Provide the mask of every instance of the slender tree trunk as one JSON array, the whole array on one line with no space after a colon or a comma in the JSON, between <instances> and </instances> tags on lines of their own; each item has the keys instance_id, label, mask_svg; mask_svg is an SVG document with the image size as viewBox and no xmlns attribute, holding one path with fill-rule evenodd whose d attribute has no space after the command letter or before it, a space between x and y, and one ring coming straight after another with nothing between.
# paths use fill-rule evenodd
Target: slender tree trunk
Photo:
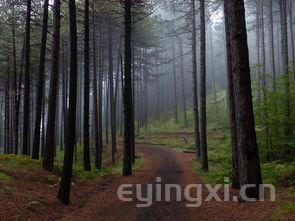
<instances>
[{"instance_id":1,"label":"slender tree trunk","mask_svg":"<svg viewBox=\"0 0 295 221\"><path fill-rule=\"evenodd\" d=\"M55 139L55 131L56 117L57 95L57 90L59 71L59 61L60 39L60 0L54 0L54 15L53 20L54 18L53 25L54 23L53 31L53 35L52 58L52 71L50 81L50 85L49 94L47 123L46 136L46 140L45 153L43 161L43 168L49 171L53 171L54 167L54 161Z\"/></svg>"},{"instance_id":2,"label":"slender tree trunk","mask_svg":"<svg viewBox=\"0 0 295 221\"><path fill-rule=\"evenodd\" d=\"M263 69L262 82L263 89L262 87L263 97L264 108L266 108L267 102L267 91L266 72L266 53L265 44L265 40L264 15L264 4L265 3L261 2L261 20L262 38L262 65ZM268 122L268 116L267 109L264 109L263 112L263 117L265 121L265 128L266 144L266 148L268 148L270 143L269 131Z\"/></svg>"},{"instance_id":3,"label":"slender tree trunk","mask_svg":"<svg viewBox=\"0 0 295 221\"><path fill-rule=\"evenodd\" d=\"M132 53L131 51L132 63L131 69L132 73L132 92L133 90L132 97L132 104L133 122L135 122L135 104L136 106L135 99L135 68L136 70L135 63L135 38L134 40L135 36L134 34L132 35L131 36L131 47ZM131 155L131 159L133 164L135 163L135 130L134 132L134 136L132 137L133 141L132 139ZM132 18L132 23L134 23L134 18ZM135 123L133 123L133 127L135 128Z\"/></svg>"},{"instance_id":4,"label":"slender tree trunk","mask_svg":"<svg viewBox=\"0 0 295 221\"><path fill-rule=\"evenodd\" d=\"M257 97L258 96L257 102L258 104L258 114L262 113L261 112L261 69L260 65L261 65L260 40L260 31L261 29L260 24L261 24L260 19L261 15L260 1L256 1L256 38L257 56L257 62L258 66L257 69L257 73L258 93Z\"/></svg>"},{"instance_id":5,"label":"slender tree trunk","mask_svg":"<svg viewBox=\"0 0 295 221\"><path fill-rule=\"evenodd\" d=\"M290 115L290 91L289 70L289 66L288 45L288 41L287 20L287 9L286 0L280 0L280 7L281 27L281 43L283 68L283 72L285 75L285 123L284 134L286 139L290 137L291 131L289 123Z\"/></svg>"},{"instance_id":6,"label":"slender tree trunk","mask_svg":"<svg viewBox=\"0 0 295 221\"><path fill-rule=\"evenodd\" d=\"M17 127L18 121L18 116L15 115L18 114L18 113L16 109L17 108L18 96L17 77L17 68L16 49L16 36L15 31L16 33L15 21L16 23L15 16L15 10L14 5L13 3L12 9L13 17L12 32L12 36L13 60L13 105L14 109L13 124L13 128L14 138L12 146L13 146L14 150L14 154L17 154L18 152L18 125Z\"/></svg>"},{"instance_id":7,"label":"slender tree trunk","mask_svg":"<svg viewBox=\"0 0 295 221\"><path fill-rule=\"evenodd\" d=\"M123 77L124 75L123 58L122 53L120 56L120 66L121 70L120 74L121 80L121 100L120 121L121 122L120 125L120 135L122 138L123 134L123 121L124 123L123 114L124 110L123 103L123 97L124 85L124 81ZM138 103L139 105L139 102Z\"/></svg>"},{"instance_id":8,"label":"slender tree trunk","mask_svg":"<svg viewBox=\"0 0 295 221\"><path fill-rule=\"evenodd\" d=\"M112 161L113 165L115 164L115 160L116 144L116 136L115 117L116 119L115 110L115 105L114 92L113 65L113 48L112 43L113 45L112 34L112 30L111 26L112 24L110 22L109 27L108 34L109 54L109 97L110 109L111 115L110 113L111 121L111 131L112 151Z\"/></svg>"},{"instance_id":9,"label":"slender tree trunk","mask_svg":"<svg viewBox=\"0 0 295 221\"><path fill-rule=\"evenodd\" d=\"M194 122L194 137L195 141L196 155L198 159L201 156L200 143L200 134L199 127L198 98L197 78L197 60L196 33L196 29L195 0L191 0L192 8L191 7L192 19L192 65L193 85L193 102Z\"/></svg>"},{"instance_id":10,"label":"slender tree trunk","mask_svg":"<svg viewBox=\"0 0 295 221\"><path fill-rule=\"evenodd\" d=\"M47 41L48 18L48 10L49 0L45 0L44 2L43 11L43 24L42 28L41 47L40 54L39 69L38 74L39 72L38 81L38 85L36 97L37 97L36 110L35 126L34 133L33 149L32 154L32 158L35 159L39 159L40 139L40 128L42 112L42 103L44 82L45 68L46 45Z\"/></svg>"},{"instance_id":11,"label":"slender tree trunk","mask_svg":"<svg viewBox=\"0 0 295 221\"><path fill-rule=\"evenodd\" d=\"M177 85L176 68L176 40L174 36L173 39L172 53L173 61L173 81L174 89L173 87L174 95L174 112L175 124L179 123L178 122L178 107L177 90Z\"/></svg>"},{"instance_id":12,"label":"slender tree trunk","mask_svg":"<svg viewBox=\"0 0 295 221\"><path fill-rule=\"evenodd\" d=\"M276 92L276 71L275 56L274 39L274 30L273 13L273 0L269 0L269 18L270 20L269 39L271 55L270 57L271 63L272 80L273 92Z\"/></svg>"},{"instance_id":13,"label":"slender tree trunk","mask_svg":"<svg viewBox=\"0 0 295 221\"><path fill-rule=\"evenodd\" d=\"M4 153L6 154L10 154L11 147L10 144L10 62L8 57L7 62L7 78L5 88L5 142Z\"/></svg>"},{"instance_id":14,"label":"slender tree trunk","mask_svg":"<svg viewBox=\"0 0 295 221\"><path fill-rule=\"evenodd\" d=\"M256 137L254 118L251 88L249 57L245 16L244 0L237 0L235 1L225 0L228 7L228 24L226 24L229 28L230 43L232 66L232 72L233 76L235 101L236 120L237 141L239 160L240 178L239 178L241 186L249 184L255 185L255 187L248 188L245 193L247 197L259 198L259 185L262 184L261 170L260 166L258 148Z\"/></svg>"},{"instance_id":15,"label":"slender tree trunk","mask_svg":"<svg viewBox=\"0 0 295 221\"><path fill-rule=\"evenodd\" d=\"M42 107L42 127L41 142L41 157L44 157L45 153L45 139L46 135L45 124L45 103L46 105L45 100L45 88L44 86L42 93L43 98L42 101L43 102Z\"/></svg>"},{"instance_id":16,"label":"slender tree trunk","mask_svg":"<svg viewBox=\"0 0 295 221\"><path fill-rule=\"evenodd\" d=\"M106 144L109 144L109 82L107 74L106 73L105 86L105 134Z\"/></svg>"},{"instance_id":17,"label":"slender tree trunk","mask_svg":"<svg viewBox=\"0 0 295 221\"><path fill-rule=\"evenodd\" d=\"M216 83L216 79L214 67L214 54L213 43L213 39L212 28L211 21L209 21L210 40L211 56L211 69L213 81L213 91L214 101L215 109L217 112L218 108L217 100Z\"/></svg>"},{"instance_id":18,"label":"slender tree trunk","mask_svg":"<svg viewBox=\"0 0 295 221\"><path fill-rule=\"evenodd\" d=\"M84 140L84 145L83 160L84 170L89 171L91 170L90 159L89 137L89 103L90 85L89 78L90 72L89 67L90 69L89 54L89 0L85 0L85 25L84 48L84 99L84 113L83 111L84 117L84 125L83 123L84 129L84 137L83 142Z\"/></svg>"},{"instance_id":19,"label":"slender tree trunk","mask_svg":"<svg viewBox=\"0 0 295 221\"><path fill-rule=\"evenodd\" d=\"M120 36L118 51L117 63L117 67L115 81L115 102L114 100L115 106L115 111L116 119L115 124L116 130L118 129L119 113L118 109L119 103L120 103L118 98L119 94L119 89L120 73L121 53L122 42L122 37ZM117 152L117 149L116 150Z\"/></svg>"},{"instance_id":20,"label":"slender tree trunk","mask_svg":"<svg viewBox=\"0 0 295 221\"><path fill-rule=\"evenodd\" d=\"M100 39L99 66L98 86L98 133L98 142L99 144L98 149L99 147L98 152L96 156L96 166L97 168L101 168L102 166L102 159L103 139L103 135L102 133L103 129L102 122L103 122L102 118L103 112L102 113L103 95L103 78L104 72L103 74L104 68L103 70L104 65L103 50L103 33L100 28Z\"/></svg>"},{"instance_id":21,"label":"slender tree trunk","mask_svg":"<svg viewBox=\"0 0 295 221\"><path fill-rule=\"evenodd\" d=\"M25 42L24 40L23 45L22 51L21 62L20 73L18 83L17 97L17 101L15 109L15 154L17 155L19 152L19 144L18 140L19 134L19 120L20 115L19 113L21 101L21 91L22 87L23 73L23 68L25 52Z\"/></svg>"},{"instance_id":22,"label":"slender tree trunk","mask_svg":"<svg viewBox=\"0 0 295 221\"><path fill-rule=\"evenodd\" d=\"M201 34L200 39L201 37L200 54L200 106L201 116L200 120L201 128L200 140L201 148L201 166L204 171L208 171L208 164L207 143L207 138L206 131L207 133L206 116L206 34L205 13L205 2L204 0L200 0L200 20L201 22L200 26Z\"/></svg>"},{"instance_id":23,"label":"slender tree trunk","mask_svg":"<svg viewBox=\"0 0 295 221\"><path fill-rule=\"evenodd\" d=\"M289 3L289 10L290 26L291 46L292 61L292 65L293 79L295 82L295 53L294 38L294 34L295 34L293 30L293 10L294 12L293 7L293 0L290 0Z\"/></svg>"},{"instance_id":24,"label":"slender tree trunk","mask_svg":"<svg viewBox=\"0 0 295 221\"><path fill-rule=\"evenodd\" d=\"M70 46L71 50L70 65L70 84L69 101L68 120L66 138L66 143L64 159L63 174L61 179L60 190L59 188L58 198L65 204L69 204L70 191L71 187L71 182L73 161L73 157L75 141L76 129L76 106L77 100L76 102L77 96L77 32L76 15L76 11L75 0L69 0L69 9L70 31Z\"/></svg>"},{"instance_id":25,"label":"slender tree trunk","mask_svg":"<svg viewBox=\"0 0 295 221\"><path fill-rule=\"evenodd\" d=\"M178 39L179 45L179 52L181 56L180 61L180 68L181 78L182 96L182 105L183 113L184 127L188 127L188 123L186 109L187 109L186 104L185 84L184 71L184 63L183 46L183 40L180 36Z\"/></svg>"},{"instance_id":26,"label":"slender tree trunk","mask_svg":"<svg viewBox=\"0 0 295 221\"><path fill-rule=\"evenodd\" d=\"M98 88L100 95L99 100L98 102L97 83L97 56L96 35L95 14L94 5L93 7L93 58L93 95L94 115L95 139L95 168L97 169L101 169L102 167L102 145L103 147L102 140L102 127L101 116L102 118L101 99L102 88L101 81L101 73L99 73L99 83Z\"/></svg>"},{"instance_id":27,"label":"slender tree trunk","mask_svg":"<svg viewBox=\"0 0 295 221\"><path fill-rule=\"evenodd\" d=\"M132 28L131 23L132 15L131 11L132 5L132 0L125 0L124 5L124 19L125 41L125 50L124 57L125 61L124 72L124 87L123 91L124 109L124 145L123 168L123 176L127 176L132 175L132 147L134 144L134 119L132 109L133 104L132 99L132 80L131 65L132 61L131 42L131 38Z\"/></svg>"},{"instance_id":28,"label":"slender tree trunk","mask_svg":"<svg viewBox=\"0 0 295 221\"><path fill-rule=\"evenodd\" d=\"M31 28L31 0L27 0L27 4L26 25L26 38L25 43L26 41L25 48L25 74L24 103L23 108L24 106L23 115L23 149L22 151L24 155L30 155L30 48Z\"/></svg>"},{"instance_id":29,"label":"slender tree trunk","mask_svg":"<svg viewBox=\"0 0 295 221\"><path fill-rule=\"evenodd\" d=\"M156 87L156 94L157 92L156 97L156 116L158 121L160 121L160 112L159 108L160 104L160 84L159 80L160 82L160 76L158 80L157 78ZM156 61L156 75L159 75L159 59L157 56Z\"/></svg>"},{"instance_id":30,"label":"slender tree trunk","mask_svg":"<svg viewBox=\"0 0 295 221\"><path fill-rule=\"evenodd\" d=\"M4 139L5 139L3 128L3 125L4 125L5 128L5 121L4 124L3 123L3 115L0 115L0 146L2 147L4 148L4 147L5 145ZM0 110L2 114L3 112L3 104L1 100L0 102ZM4 153L4 149L3 150L3 152L2 152L2 148L0 149L0 153L1 153ZM2 97L2 93L0 93L0 97Z\"/></svg>"}]
</instances>

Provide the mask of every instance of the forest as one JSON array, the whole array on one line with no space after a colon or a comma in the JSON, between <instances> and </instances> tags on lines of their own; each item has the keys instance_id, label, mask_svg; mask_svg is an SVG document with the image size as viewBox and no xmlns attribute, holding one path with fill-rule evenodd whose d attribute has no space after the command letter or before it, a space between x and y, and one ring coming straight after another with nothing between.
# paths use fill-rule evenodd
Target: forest
<instances>
[{"instance_id":1,"label":"forest","mask_svg":"<svg viewBox=\"0 0 295 221\"><path fill-rule=\"evenodd\" d=\"M295 220L295 0L48 0L0 0L0 220L122 220L250 220Z\"/></svg>"}]
</instances>

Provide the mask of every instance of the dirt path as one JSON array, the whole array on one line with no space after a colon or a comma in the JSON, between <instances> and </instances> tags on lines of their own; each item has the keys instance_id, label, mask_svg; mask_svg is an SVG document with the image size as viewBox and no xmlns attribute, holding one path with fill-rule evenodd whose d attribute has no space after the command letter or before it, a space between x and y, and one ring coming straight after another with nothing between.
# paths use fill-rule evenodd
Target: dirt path
<instances>
[{"instance_id":1,"label":"dirt path","mask_svg":"<svg viewBox=\"0 0 295 221\"><path fill-rule=\"evenodd\" d=\"M246 203L240 204L237 202L203 202L202 206L198 208L187 208L184 204L189 203L184 200L177 202L175 194L172 193L170 202L156 202L155 191L156 177L161 177L162 186L165 184L179 184L183 187L189 184L201 184L200 180L192 170L191 163L193 156L189 154L177 153L169 149L147 145L137 145L138 153L144 157L145 163L145 167L130 177L125 177L117 176L109 177L101 183L97 185L97 190L83 206L83 207L67 214L60 220L78 220L76 221L94 220L113 221L111 220L130 221L141 221L181 220L265 220L270 216L273 206L270 202ZM118 199L117 194L117 190L120 184L143 184L143 188L142 192L145 193L147 189L145 184L153 184L153 203L151 207L143 208L137 208L135 204L140 203L135 199L131 202L123 202ZM196 196L196 191L191 194ZM164 193L162 189L162 198ZM202 194L206 194L206 191Z\"/></svg>"}]
</instances>

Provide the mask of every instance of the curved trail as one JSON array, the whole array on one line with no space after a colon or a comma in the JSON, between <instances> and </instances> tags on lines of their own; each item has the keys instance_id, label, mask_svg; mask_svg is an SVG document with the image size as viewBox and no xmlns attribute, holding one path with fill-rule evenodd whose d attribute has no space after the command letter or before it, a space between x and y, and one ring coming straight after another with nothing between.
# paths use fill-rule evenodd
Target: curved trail
<instances>
[{"instance_id":1,"label":"curved trail","mask_svg":"<svg viewBox=\"0 0 295 221\"><path fill-rule=\"evenodd\" d=\"M185 200L178 202L175 195L175 188L171 192L171 202L166 202L163 200L161 202L156 202L155 191L156 177L162 177L161 183L163 187L166 184L180 184L183 188L189 184L197 184L202 182L192 170L191 160L195 157L191 154L178 153L169 149L145 144L137 145L137 154L142 155L144 159L144 168L137 172L132 176L128 177L114 176L108 177L101 182L97 184L97 190L85 204L83 207L64 216L61 220L94 221L118 221L162 221L170 220L168 221L213 220L264 220L271 208L271 204L266 202L262 202L247 204L240 204L236 202L203 202L202 206L197 208L187 208ZM117 189L122 184L142 184L142 192L144 197L147 190L146 185L153 184L153 202L152 206L144 208L137 208L136 192L133 190L134 200L131 202L123 202L118 199L117 194ZM163 199L165 195L163 188L161 194Z\"/></svg>"}]
</instances>

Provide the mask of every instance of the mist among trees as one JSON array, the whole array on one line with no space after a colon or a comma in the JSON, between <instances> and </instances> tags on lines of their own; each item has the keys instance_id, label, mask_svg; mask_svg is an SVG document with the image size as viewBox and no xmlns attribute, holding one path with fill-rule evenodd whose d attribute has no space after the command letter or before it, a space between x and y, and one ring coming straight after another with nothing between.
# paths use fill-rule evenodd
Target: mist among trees
<instances>
[{"instance_id":1,"label":"mist among trees","mask_svg":"<svg viewBox=\"0 0 295 221\"><path fill-rule=\"evenodd\" d=\"M224 177L229 177L231 189L237 193L246 185L253 184L246 192L246 197L259 199L261 192L259 185L265 183L279 187L279 195L291 196L294 185L295 168L294 157L295 91L294 0L161 0L126 0L122 1L70 0L66 1L54 0L0 0L0 152L0 190L11 184L12 192L19 192L14 187L28 174L39 171L38 177L52 181L53 186L43 185L44 193L49 189L51 193L40 197L60 200L65 205L75 205L80 199L85 201L103 199L110 203L112 198L101 186L107 180L114 180L106 184L111 191L115 184L128 181L136 182L142 174L142 183L152 182L150 177L163 177L165 183L174 182L181 183L188 182L217 183L224 182ZM253 213L253 220L277 217L268 204L260 204ZM274 204L282 219L295 214L294 209L286 211L281 208L283 202L293 208L295 201L289 198ZM204 208L198 216L188 215L203 220L211 214ZM123 209L122 204L112 203L119 217L125 218L117 207ZM163 212L148 212L147 219L153 219ZM233 213L239 218L244 216L237 206ZM93 217L88 213L81 212L81 219ZM130 214L137 221L144 216L136 211L137 216ZM224 203L223 207L213 207L224 211L231 210ZM181 207L170 204L171 212ZM26 220L35 216L31 215L19 215ZM14 212L8 209L1 219ZM172 175L175 170L180 170L182 175ZM260 215L258 210L270 212ZM184 211L173 217L184 216ZM12 198L15 205L20 200ZM26 167L32 164L35 170ZM30 202L41 202L36 198ZM184 180L189 176L193 180Z\"/></svg>"}]
</instances>

